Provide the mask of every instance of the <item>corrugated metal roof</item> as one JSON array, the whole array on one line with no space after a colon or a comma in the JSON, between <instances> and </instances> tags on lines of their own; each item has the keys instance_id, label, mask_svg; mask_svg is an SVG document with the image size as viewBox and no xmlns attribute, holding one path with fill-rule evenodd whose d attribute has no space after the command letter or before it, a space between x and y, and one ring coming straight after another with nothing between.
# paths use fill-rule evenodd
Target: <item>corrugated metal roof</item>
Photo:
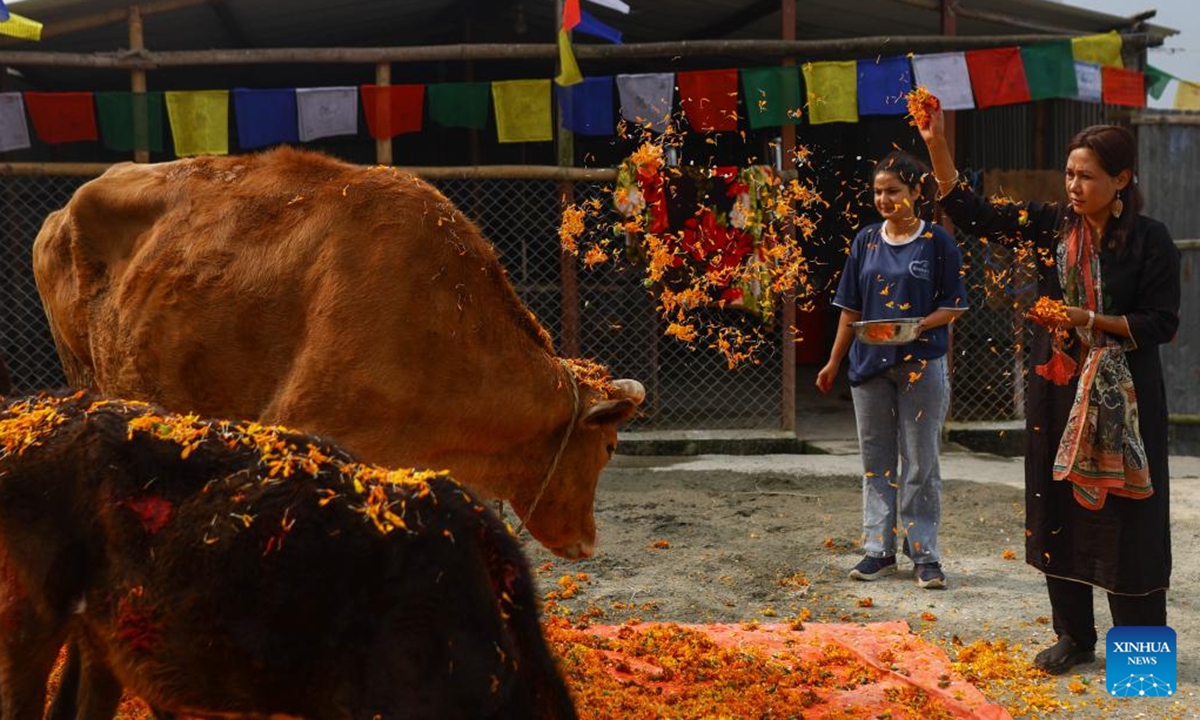
<instances>
[{"instance_id":1,"label":"corrugated metal roof","mask_svg":"<svg viewBox=\"0 0 1200 720\"><path fill-rule=\"evenodd\" d=\"M411 45L464 41L539 42L553 40L554 0L213 0L207 4L146 16L147 45L157 50L252 47ZM649 42L713 37L779 38L780 13L778 0L633 0L634 9L628 17L590 4L586 9L624 32L629 42ZM939 34L940 14L917 6L933 4L919 0L807 0L797 3L797 37L804 39L889 35ZM129 0L25 0L12 6L20 13L44 22L49 36L37 49L80 52L112 50L129 44L123 23L54 37L55 25L130 5ZM961 4L965 11L1006 15L1036 25L1086 32L1106 31L1128 23L1124 18L1047 0L976 0ZM958 20L958 33L968 35L1024 33L1031 29L965 17ZM1175 31L1151 25L1148 31L1161 38Z\"/></svg>"},{"instance_id":2,"label":"corrugated metal roof","mask_svg":"<svg viewBox=\"0 0 1200 720\"><path fill-rule=\"evenodd\" d=\"M467 42L553 43L556 0L211 0L191 6L143 15L145 46L152 51L258 48L383 47L451 44ZM780 0L632 0L633 10L628 16L588 3L589 12L625 33L626 42L655 42L705 38L778 39L780 35ZM938 35L941 13L933 10L935 0L805 0L796 4L798 40L883 36ZM0 39L0 48L77 53L112 52L129 47L128 30L120 12L129 0L26 0L11 5L17 12L45 23L45 38L40 44ZM312 66L302 68L259 66L153 70L150 89L195 87L234 82L240 85L296 84L300 73L308 84L372 82L372 68ZM1013 16L1026 23L1083 33L1104 31L1129 24L1127 19L1044 0L965 0L964 11ZM50 89L103 89L128 85L127 73L73 68L23 68L31 84ZM459 79L466 73L489 78L530 71L530 64L443 63L393 67L393 81ZM1029 35L1033 29L962 16L956 21L960 35ZM117 18L104 26L66 32L74 24L107 12ZM629 72L660 67L661 61L607 66L605 72ZM1175 31L1152 24L1143 29L1159 40ZM143 4L152 10L187 0L155 0ZM544 62L534 67L544 74Z\"/></svg>"}]
</instances>

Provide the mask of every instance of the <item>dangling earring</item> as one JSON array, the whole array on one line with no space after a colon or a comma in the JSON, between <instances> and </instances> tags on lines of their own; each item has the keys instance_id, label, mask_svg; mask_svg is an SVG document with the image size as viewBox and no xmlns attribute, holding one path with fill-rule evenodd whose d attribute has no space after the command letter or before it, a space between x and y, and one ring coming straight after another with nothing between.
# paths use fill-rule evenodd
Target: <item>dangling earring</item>
<instances>
[{"instance_id":1,"label":"dangling earring","mask_svg":"<svg viewBox=\"0 0 1200 720\"><path fill-rule=\"evenodd\" d=\"M1111 207L1111 213L1114 218L1119 218L1122 214L1124 205L1119 193L1118 191Z\"/></svg>"}]
</instances>

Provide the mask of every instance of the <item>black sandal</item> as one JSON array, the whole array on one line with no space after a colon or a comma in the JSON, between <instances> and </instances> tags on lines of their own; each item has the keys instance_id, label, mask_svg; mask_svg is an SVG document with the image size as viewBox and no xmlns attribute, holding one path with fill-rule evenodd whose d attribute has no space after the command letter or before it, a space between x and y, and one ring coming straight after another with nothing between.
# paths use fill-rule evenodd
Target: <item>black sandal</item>
<instances>
[{"instance_id":1,"label":"black sandal","mask_svg":"<svg viewBox=\"0 0 1200 720\"><path fill-rule=\"evenodd\" d=\"M1080 647L1068 634L1060 636L1056 644L1038 653L1034 658L1033 665L1037 668L1051 675L1060 675L1066 673L1075 666L1095 662L1095 656L1094 649Z\"/></svg>"}]
</instances>

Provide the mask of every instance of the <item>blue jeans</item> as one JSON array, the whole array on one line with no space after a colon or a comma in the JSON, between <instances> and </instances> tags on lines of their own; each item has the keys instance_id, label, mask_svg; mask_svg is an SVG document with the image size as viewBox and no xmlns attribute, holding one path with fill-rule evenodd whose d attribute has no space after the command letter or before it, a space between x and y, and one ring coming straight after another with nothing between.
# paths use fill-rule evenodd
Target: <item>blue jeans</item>
<instances>
[{"instance_id":1,"label":"blue jeans","mask_svg":"<svg viewBox=\"0 0 1200 720\"><path fill-rule=\"evenodd\" d=\"M863 485L863 546L866 556L887 557L896 554L898 534L907 536L909 556L917 563L939 562L937 540L941 508L941 482L939 460L941 432L948 406L949 388L945 357L927 361L924 368L916 361L899 364L851 389L864 470Z\"/></svg>"}]
</instances>

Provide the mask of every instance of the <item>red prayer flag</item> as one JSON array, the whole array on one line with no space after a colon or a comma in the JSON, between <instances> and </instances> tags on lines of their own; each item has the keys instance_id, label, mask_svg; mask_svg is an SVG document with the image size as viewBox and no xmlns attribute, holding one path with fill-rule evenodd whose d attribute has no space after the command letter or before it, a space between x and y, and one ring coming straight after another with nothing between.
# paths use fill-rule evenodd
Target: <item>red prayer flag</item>
<instances>
[{"instance_id":1,"label":"red prayer flag","mask_svg":"<svg viewBox=\"0 0 1200 720\"><path fill-rule=\"evenodd\" d=\"M693 130L704 132L717 131L737 131L738 70L734 69L714 70L679 72L677 78L681 106Z\"/></svg>"},{"instance_id":2,"label":"red prayer flag","mask_svg":"<svg viewBox=\"0 0 1200 720\"><path fill-rule=\"evenodd\" d=\"M563 29L569 31L576 27L581 21L581 15L580 0L565 0L563 10Z\"/></svg>"},{"instance_id":3,"label":"red prayer flag","mask_svg":"<svg viewBox=\"0 0 1200 720\"><path fill-rule=\"evenodd\" d=\"M387 86L365 85L361 86L362 101L370 135L376 139L387 139L399 134L418 132L423 128L423 106L425 91L425 84L403 84Z\"/></svg>"},{"instance_id":4,"label":"red prayer flag","mask_svg":"<svg viewBox=\"0 0 1200 720\"><path fill-rule=\"evenodd\" d=\"M36 134L40 141L47 144L55 144L82 141L96 141L98 136L93 94L89 92L25 92L24 97Z\"/></svg>"},{"instance_id":5,"label":"red prayer flag","mask_svg":"<svg viewBox=\"0 0 1200 720\"><path fill-rule=\"evenodd\" d=\"M1104 103L1109 104L1137 107L1142 107L1146 106L1144 76L1143 72L1114 67L1106 66L1102 68L1102 97Z\"/></svg>"},{"instance_id":6,"label":"red prayer flag","mask_svg":"<svg viewBox=\"0 0 1200 720\"><path fill-rule=\"evenodd\" d=\"M1029 102L1031 97L1022 59L1020 49L1016 46L999 48L967 51L965 55L972 86L978 108Z\"/></svg>"}]
</instances>

